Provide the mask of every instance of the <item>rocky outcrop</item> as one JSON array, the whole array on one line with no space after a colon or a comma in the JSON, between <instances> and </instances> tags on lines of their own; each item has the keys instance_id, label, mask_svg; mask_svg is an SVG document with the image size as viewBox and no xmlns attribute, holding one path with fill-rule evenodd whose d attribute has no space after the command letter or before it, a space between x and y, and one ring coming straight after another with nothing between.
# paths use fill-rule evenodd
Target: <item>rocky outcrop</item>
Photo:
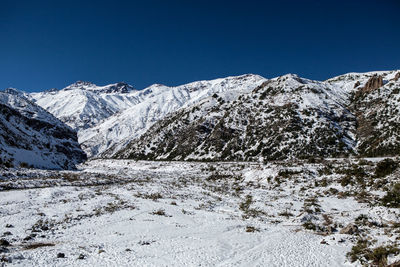
<instances>
[{"instance_id":1,"label":"rocky outcrop","mask_svg":"<svg viewBox=\"0 0 400 267\"><path fill-rule=\"evenodd\" d=\"M398 72L393 79L395 81L399 80L400 78L400 72Z\"/></svg>"},{"instance_id":2,"label":"rocky outcrop","mask_svg":"<svg viewBox=\"0 0 400 267\"><path fill-rule=\"evenodd\" d=\"M375 74L375 75L370 78L362 89L363 92L370 92L379 88L383 86L383 80L382 76L379 75L379 76Z\"/></svg>"}]
</instances>

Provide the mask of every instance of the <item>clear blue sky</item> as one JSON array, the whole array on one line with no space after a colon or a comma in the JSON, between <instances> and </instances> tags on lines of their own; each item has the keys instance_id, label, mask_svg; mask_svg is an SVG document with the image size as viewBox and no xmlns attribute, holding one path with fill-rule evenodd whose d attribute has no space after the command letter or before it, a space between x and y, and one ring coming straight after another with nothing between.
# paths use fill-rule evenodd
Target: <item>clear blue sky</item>
<instances>
[{"instance_id":1,"label":"clear blue sky","mask_svg":"<svg viewBox=\"0 0 400 267\"><path fill-rule=\"evenodd\" d=\"M400 68L400 1L396 0L298 1L281 0L271 1L210 1L206 0L198 1L99 1L32 1L0 0L0 88L14 87L27 91L39 91L55 87L62 88L77 80L88 80L100 85L124 80L139 89L154 83L177 85L197 80L252 73L256 73L268 78L289 73L296 73L304 77L321 80L344 73L355 71L359 72Z\"/></svg>"}]
</instances>

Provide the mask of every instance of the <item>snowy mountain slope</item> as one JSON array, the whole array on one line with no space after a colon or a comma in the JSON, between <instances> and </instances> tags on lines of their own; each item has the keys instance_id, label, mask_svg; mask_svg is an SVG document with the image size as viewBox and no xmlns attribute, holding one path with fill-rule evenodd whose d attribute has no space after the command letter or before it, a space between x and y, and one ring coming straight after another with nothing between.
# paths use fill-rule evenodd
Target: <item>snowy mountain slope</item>
<instances>
[{"instance_id":1,"label":"snowy mountain slope","mask_svg":"<svg viewBox=\"0 0 400 267\"><path fill-rule=\"evenodd\" d=\"M281 159L291 157L332 156L346 155L352 152L355 142L355 134L356 123L355 118L347 108L350 103L348 93L340 87L334 86L327 83L304 79L294 75L286 75L265 82L250 92L242 94L234 101L227 100L226 93L217 94L205 100L198 104L176 112L158 122L139 138L136 139L115 155L119 158L184 160L254 160L262 158L271 159Z\"/></svg>"},{"instance_id":2,"label":"snowy mountain slope","mask_svg":"<svg viewBox=\"0 0 400 267\"><path fill-rule=\"evenodd\" d=\"M328 83L344 88L351 93L351 104L349 108L357 118L357 127L356 131L357 137L357 150L361 155L370 156L388 156L399 155L400 151L400 130L399 126L400 120L399 106L400 96L400 70L394 70L392 71L380 71L364 73L351 73L343 75L327 80Z\"/></svg>"},{"instance_id":3,"label":"snowy mountain slope","mask_svg":"<svg viewBox=\"0 0 400 267\"><path fill-rule=\"evenodd\" d=\"M89 82L79 81L61 90L53 90L37 93L30 94L30 96L37 104L45 109L74 129L78 131L92 127L101 121L118 112L140 102L137 92L133 87L125 83L119 83L102 86L97 86Z\"/></svg>"},{"instance_id":4,"label":"snowy mountain slope","mask_svg":"<svg viewBox=\"0 0 400 267\"><path fill-rule=\"evenodd\" d=\"M139 136L145 132L151 125L160 120L168 114L183 107L189 107L210 96L216 93L227 92L225 95L226 100L230 100L234 99L241 94L249 92L267 80L262 77L257 75L241 75L243 76L231 77L207 81L199 81L175 87L169 87L157 84L136 93L136 97L142 101L141 102L111 117L94 127L83 130L78 133L79 140L83 148L89 156L109 156L122 147L132 139Z\"/></svg>"},{"instance_id":5,"label":"snowy mountain slope","mask_svg":"<svg viewBox=\"0 0 400 267\"><path fill-rule=\"evenodd\" d=\"M398 156L400 152L400 81L394 74L381 77L379 75L370 77L369 84L376 86L370 88L371 90L367 91L363 88L359 88L353 95L351 110L356 115L358 124L357 125L357 149L361 155L370 156ZM400 70L396 75L400 78Z\"/></svg>"},{"instance_id":6,"label":"snowy mountain slope","mask_svg":"<svg viewBox=\"0 0 400 267\"><path fill-rule=\"evenodd\" d=\"M23 93L11 89L4 92L0 92L0 158L2 163L9 166L22 164L29 165L40 168L61 169L69 169L74 168L75 164L82 162L86 159L86 155L81 149L77 141L77 137L75 132L52 115L23 96Z\"/></svg>"}]
</instances>

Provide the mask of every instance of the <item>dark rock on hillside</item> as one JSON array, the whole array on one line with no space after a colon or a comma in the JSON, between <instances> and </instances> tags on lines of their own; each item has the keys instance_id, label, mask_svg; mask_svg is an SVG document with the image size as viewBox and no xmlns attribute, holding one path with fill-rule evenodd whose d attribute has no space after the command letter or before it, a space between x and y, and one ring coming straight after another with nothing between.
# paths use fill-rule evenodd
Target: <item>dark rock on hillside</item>
<instances>
[{"instance_id":1,"label":"dark rock on hillside","mask_svg":"<svg viewBox=\"0 0 400 267\"><path fill-rule=\"evenodd\" d=\"M400 72L398 72L395 76L393 80L396 81L398 81L400 78Z\"/></svg>"},{"instance_id":2,"label":"dark rock on hillside","mask_svg":"<svg viewBox=\"0 0 400 267\"><path fill-rule=\"evenodd\" d=\"M382 76L374 75L374 76L370 78L362 89L363 92L370 92L379 88L383 86L383 80Z\"/></svg>"}]
</instances>

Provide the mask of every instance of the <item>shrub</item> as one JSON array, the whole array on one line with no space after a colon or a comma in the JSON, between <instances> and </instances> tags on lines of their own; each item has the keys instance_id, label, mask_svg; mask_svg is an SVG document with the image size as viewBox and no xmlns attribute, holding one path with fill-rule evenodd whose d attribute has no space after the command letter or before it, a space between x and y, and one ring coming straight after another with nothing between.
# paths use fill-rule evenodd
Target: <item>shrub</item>
<instances>
[{"instance_id":1,"label":"shrub","mask_svg":"<svg viewBox=\"0 0 400 267\"><path fill-rule=\"evenodd\" d=\"M400 253L400 249L396 247L392 246L383 246L373 249L372 251L365 255L368 261L369 259L374 265L385 266L387 265L387 257L390 255L397 255Z\"/></svg>"},{"instance_id":2,"label":"shrub","mask_svg":"<svg viewBox=\"0 0 400 267\"><path fill-rule=\"evenodd\" d=\"M246 212L248 211L250 206L253 202L253 199L251 195L247 195L245 201L240 203L239 207L242 211Z\"/></svg>"},{"instance_id":3,"label":"shrub","mask_svg":"<svg viewBox=\"0 0 400 267\"><path fill-rule=\"evenodd\" d=\"M169 215L166 214L164 209L159 209L157 210L152 212L149 214L155 215L168 217L172 217L173 216Z\"/></svg>"},{"instance_id":4,"label":"shrub","mask_svg":"<svg viewBox=\"0 0 400 267\"><path fill-rule=\"evenodd\" d=\"M347 253L347 257L349 257L350 261L353 262L359 260L362 265L369 265L366 263L372 263L371 267L372 266L387 266L387 257L390 255L397 255L400 253L400 249L398 247L391 245L377 247L373 249L369 248L372 243L364 239L359 239L356 245L354 245L349 253Z\"/></svg>"},{"instance_id":5,"label":"shrub","mask_svg":"<svg viewBox=\"0 0 400 267\"><path fill-rule=\"evenodd\" d=\"M398 165L399 164L391 159L386 159L384 160L379 162L376 167L375 172L375 177L384 177L392 173L397 169Z\"/></svg>"},{"instance_id":6,"label":"shrub","mask_svg":"<svg viewBox=\"0 0 400 267\"><path fill-rule=\"evenodd\" d=\"M347 257L349 258L351 262L354 262L358 260L362 263L366 262L363 256L363 255L368 252L368 245L371 243L364 239L359 239L356 244L352 247L351 251L347 253Z\"/></svg>"},{"instance_id":7,"label":"shrub","mask_svg":"<svg viewBox=\"0 0 400 267\"><path fill-rule=\"evenodd\" d=\"M341 186L345 187L346 186L350 184L353 185L354 183L351 177L349 176L344 176L340 181Z\"/></svg>"},{"instance_id":8,"label":"shrub","mask_svg":"<svg viewBox=\"0 0 400 267\"><path fill-rule=\"evenodd\" d=\"M9 168L13 168L14 166L11 160L7 160L9 161L4 162L4 167Z\"/></svg>"},{"instance_id":9,"label":"shrub","mask_svg":"<svg viewBox=\"0 0 400 267\"><path fill-rule=\"evenodd\" d=\"M28 163L24 162L21 162L20 165L21 168L28 168L29 167Z\"/></svg>"},{"instance_id":10,"label":"shrub","mask_svg":"<svg viewBox=\"0 0 400 267\"><path fill-rule=\"evenodd\" d=\"M303 223L303 227L308 230L313 230L314 232L317 228L317 226L313 223L308 221L308 222Z\"/></svg>"},{"instance_id":11,"label":"shrub","mask_svg":"<svg viewBox=\"0 0 400 267\"><path fill-rule=\"evenodd\" d=\"M400 184L398 183L394 185L391 191L387 192L387 193L381 200L381 204L384 206L392 208L400 208Z\"/></svg>"},{"instance_id":12,"label":"shrub","mask_svg":"<svg viewBox=\"0 0 400 267\"><path fill-rule=\"evenodd\" d=\"M246 230L244 231L249 232L258 232L261 231L257 228L252 226L246 226Z\"/></svg>"}]
</instances>

